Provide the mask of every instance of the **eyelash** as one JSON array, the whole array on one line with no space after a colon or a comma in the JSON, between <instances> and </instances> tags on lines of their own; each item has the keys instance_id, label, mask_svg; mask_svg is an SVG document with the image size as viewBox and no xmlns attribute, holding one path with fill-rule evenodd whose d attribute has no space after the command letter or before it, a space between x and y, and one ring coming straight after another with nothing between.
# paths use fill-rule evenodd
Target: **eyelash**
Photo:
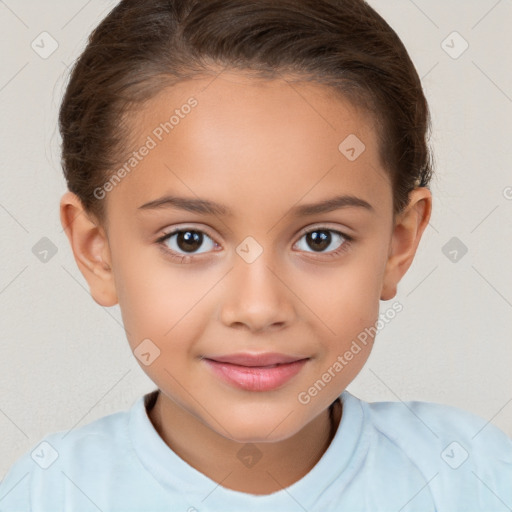
<instances>
[{"instance_id":1,"label":"eyelash","mask_svg":"<svg viewBox=\"0 0 512 512\"><path fill-rule=\"evenodd\" d=\"M213 241L215 240L203 230L187 227L185 226L165 234L157 239L156 242L163 252L165 256L169 258L173 261L177 261L184 264L189 263L192 258L193 260L195 255L177 255L177 253L166 246L165 242L174 235L183 232L191 231L204 234ZM354 238L338 230L332 229L326 226L316 226L316 227L302 231L298 240L311 233L317 231L327 231L341 236L345 240L338 249L325 253L316 253L328 258L336 257L347 251L354 240Z\"/></svg>"}]
</instances>

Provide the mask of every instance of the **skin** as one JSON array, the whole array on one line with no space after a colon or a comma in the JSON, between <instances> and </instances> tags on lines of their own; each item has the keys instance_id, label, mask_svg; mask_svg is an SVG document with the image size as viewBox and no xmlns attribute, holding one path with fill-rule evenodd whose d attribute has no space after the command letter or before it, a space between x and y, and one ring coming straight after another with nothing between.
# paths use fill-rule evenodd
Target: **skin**
<instances>
[{"instance_id":1,"label":"skin","mask_svg":"<svg viewBox=\"0 0 512 512\"><path fill-rule=\"evenodd\" d=\"M298 394L308 390L364 330L377 322L380 302L395 298L398 283L411 264L431 213L432 197L427 187L412 190L408 207L394 219L391 183L379 159L377 137L370 117L319 84L258 80L239 72L224 72L212 81L212 77L191 80L162 91L132 118L137 150L157 126L194 95L199 104L104 198L107 214L104 226L84 210L79 199L69 191L61 199L60 212L75 258L96 303L108 307L119 303L131 350L149 337L161 354L148 366L136 361L162 392L149 416L160 436L182 459L225 488L264 495L282 489L306 475L322 456L331 441L328 407L358 374L371 352L373 339L314 397L306 404L299 403ZM302 370L280 389L262 392L241 390L223 382L209 370L201 356L241 353L275 352L310 358ZM199 214L171 208L141 211L138 206L170 193L181 196L206 198L232 209L233 216ZM189 263L169 259L155 241L176 226L205 232ZM339 194L350 194L370 202L374 211L352 206L303 218L291 215L293 206L321 201ZM330 246L317 250L301 232L302 228L333 229L354 237L350 243L332 233ZM350 134L355 134L367 147L355 161L349 161L337 147ZM250 235L264 252L249 264L235 250ZM262 458L251 469L244 466L236 455L249 442L262 452ZM175 236L162 245L183 255L188 253ZM345 245L345 250L331 259L326 255Z\"/></svg>"}]
</instances>

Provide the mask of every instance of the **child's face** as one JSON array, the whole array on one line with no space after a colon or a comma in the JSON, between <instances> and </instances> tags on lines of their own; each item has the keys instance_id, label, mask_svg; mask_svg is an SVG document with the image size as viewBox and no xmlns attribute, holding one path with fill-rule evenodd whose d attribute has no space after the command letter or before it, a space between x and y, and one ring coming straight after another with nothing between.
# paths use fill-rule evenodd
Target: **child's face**
<instances>
[{"instance_id":1,"label":"child's face","mask_svg":"<svg viewBox=\"0 0 512 512\"><path fill-rule=\"evenodd\" d=\"M105 306L119 302L131 349L141 358L141 367L162 391L164 401L183 409L220 434L242 442L273 441L290 437L326 409L356 376L370 354L373 341L367 330L377 325L380 299L392 299L398 282L408 268L428 218L418 219L399 232L393 229L391 181L379 162L377 139L368 118L347 103L329 96L321 85L253 81L243 75L225 72L218 77L184 83L164 91L144 106L143 112L132 119L139 138L133 152L147 144L148 152L106 197L108 238L100 250L112 268L113 280L100 273L88 278L94 298ZM234 368L228 380L221 377L222 364L207 362L225 355L276 353L305 362L275 370L253 370L252 378ZM195 200L203 199L223 206L232 215L192 212L165 204L158 208L140 208L145 204L170 195ZM297 215L295 208L346 195L364 200L370 207L352 205L309 215ZM353 133L365 146L363 153L353 140L346 146L355 148L354 154L338 146ZM180 119L168 133L160 128L174 113ZM157 239L177 228L186 231L158 244ZM187 229L200 232L198 239L185 239ZM198 101L195 107L182 108L192 96ZM316 238L302 234L303 230L314 231ZM181 263L179 257L188 254L188 261ZM354 238L346 241L337 231Z\"/></svg>"}]
</instances>

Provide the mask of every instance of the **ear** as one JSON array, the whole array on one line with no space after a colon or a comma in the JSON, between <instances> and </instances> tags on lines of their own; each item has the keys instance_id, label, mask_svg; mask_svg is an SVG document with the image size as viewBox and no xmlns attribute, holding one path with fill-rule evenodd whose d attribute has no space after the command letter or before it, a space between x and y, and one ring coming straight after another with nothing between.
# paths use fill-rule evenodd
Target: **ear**
<instances>
[{"instance_id":1,"label":"ear","mask_svg":"<svg viewBox=\"0 0 512 512\"><path fill-rule=\"evenodd\" d=\"M60 203L60 219L72 248L73 254L79 268L88 283L92 297L99 305L109 307L118 303L112 269L110 249L108 243L108 239L103 228L86 213L79 198L73 192L66 192L62 197Z\"/></svg>"},{"instance_id":2,"label":"ear","mask_svg":"<svg viewBox=\"0 0 512 512\"><path fill-rule=\"evenodd\" d=\"M408 205L396 218L391 239L390 249L384 275L381 293L381 300L389 300L396 296L398 283L409 268L413 260L422 235L430 219L432 207L432 196L430 190L425 187L418 187L410 192Z\"/></svg>"}]
</instances>

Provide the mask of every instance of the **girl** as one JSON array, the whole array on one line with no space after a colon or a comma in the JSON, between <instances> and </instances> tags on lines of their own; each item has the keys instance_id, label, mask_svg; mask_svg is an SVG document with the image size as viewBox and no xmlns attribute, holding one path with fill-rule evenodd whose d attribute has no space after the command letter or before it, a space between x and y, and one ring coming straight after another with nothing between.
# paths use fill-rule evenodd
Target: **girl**
<instances>
[{"instance_id":1,"label":"girl","mask_svg":"<svg viewBox=\"0 0 512 512\"><path fill-rule=\"evenodd\" d=\"M431 158L427 144L429 113L418 75L401 41L387 23L363 0L122 0L92 33L88 45L74 66L60 111L63 167L69 190L61 199L60 216L77 262L95 301L104 307L120 305L128 341L136 359L158 389L140 398L130 410L109 415L79 428L47 435L12 467L0 485L0 511L214 511L363 511L508 510L512 505L512 442L498 428L460 409L433 403L366 403L345 391L370 356L379 320L379 300L390 301L411 264L431 213ZM388 311L402 310L396 301Z\"/></svg>"}]
</instances>

